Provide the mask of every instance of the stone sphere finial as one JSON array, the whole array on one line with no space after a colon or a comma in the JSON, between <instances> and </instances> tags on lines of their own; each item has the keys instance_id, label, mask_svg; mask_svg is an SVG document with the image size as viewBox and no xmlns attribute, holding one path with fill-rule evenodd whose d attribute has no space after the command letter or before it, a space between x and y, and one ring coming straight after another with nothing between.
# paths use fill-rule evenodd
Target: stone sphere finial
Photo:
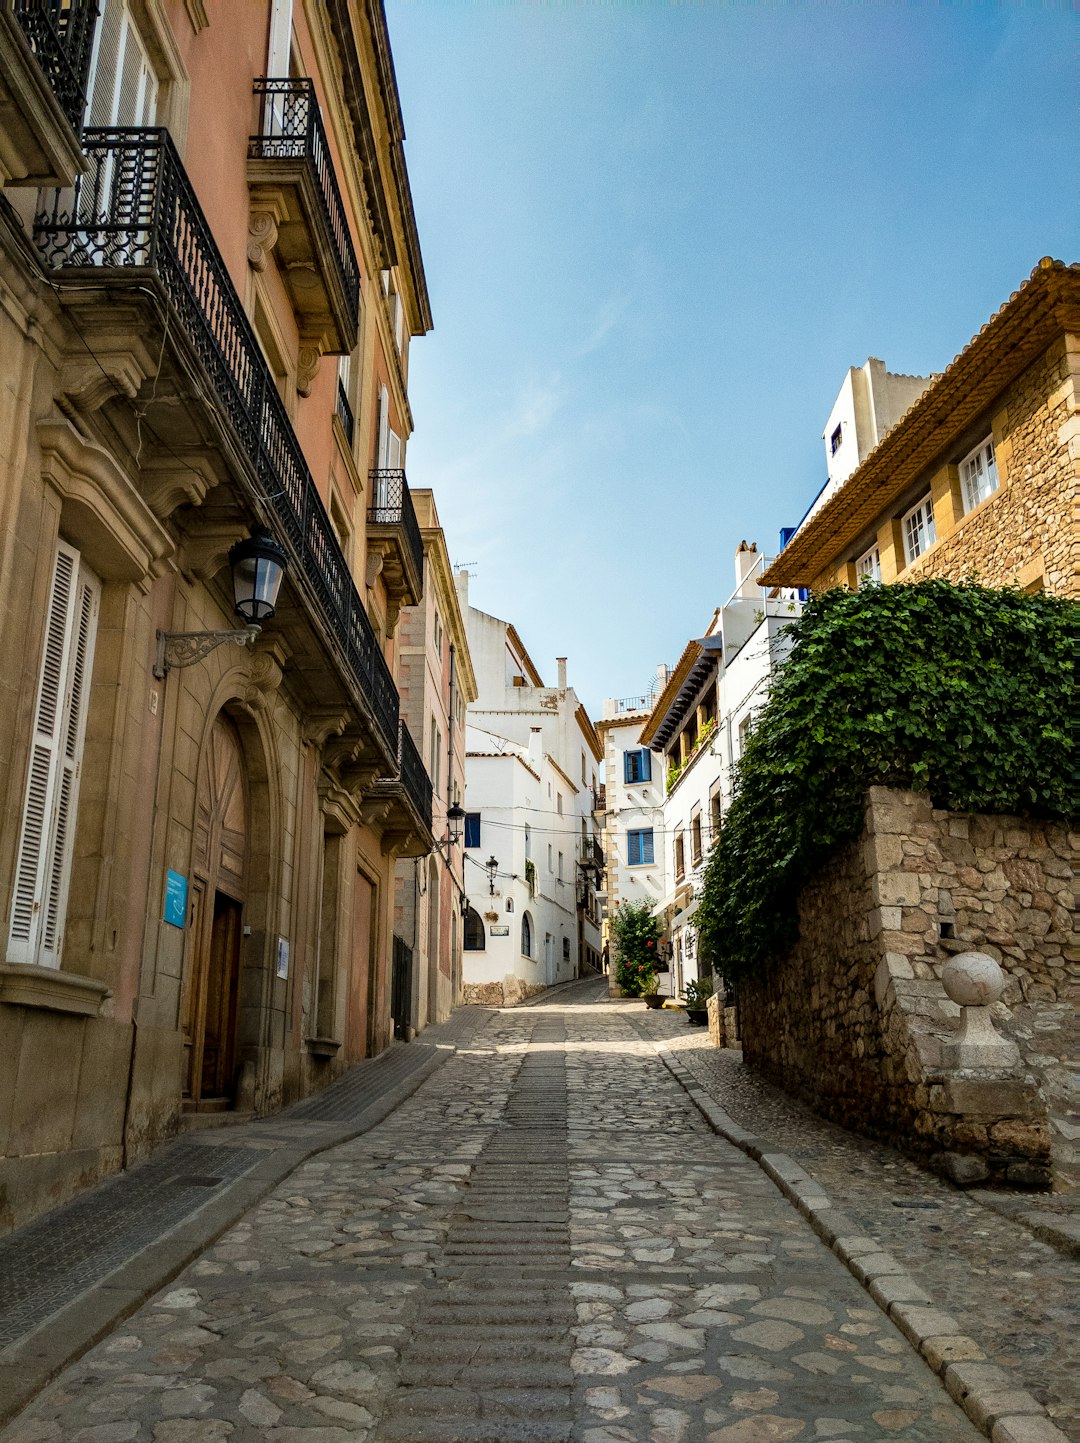
<instances>
[{"instance_id":1,"label":"stone sphere finial","mask_svg":"<svg viewBox=\"0 0 1080 1443\"><path fill-rule=\"evenodd\" d=\"M1001 966L989 955L976 951L969 951L952 956L943 967L941 981L948 996L955 1003L962 1006L987 1006L999 1000L1004 990L1006 978Z\"/></svg>"}]
</instances>

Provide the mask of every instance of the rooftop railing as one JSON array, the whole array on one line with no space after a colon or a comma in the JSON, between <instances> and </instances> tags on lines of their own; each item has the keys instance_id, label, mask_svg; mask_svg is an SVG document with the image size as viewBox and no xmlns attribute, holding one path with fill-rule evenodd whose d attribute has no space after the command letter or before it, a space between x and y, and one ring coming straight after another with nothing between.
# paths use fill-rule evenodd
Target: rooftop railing
<instances>
[{"instance_id":1,"label":"rooftop railing","mask_svg":"<svg viewBox=\"0 0 1080 1443\"><path fill-rule=\"evenodd\" d=\"M61 107L74 129L79 129L83 118L95 27L99 8L97 0L13 0L14 14Z\"/></svg>"},{"instance_id":2,"label":"rooftop railing","mask_svg":"<svg viewBox=\"0 0 1080 1443\"><path fill-rule=\"evenodd\" d=\"M51 204L37 218L34 237L47 263L54 268L138 269L141 286L151 271L208 377L220 414L235 437L237 455L247 463L237 467L257 513L268 511L343 660L348 675L368 705L390 755L398 749L398 693L276 386L172 141L165 129L86 129L81 139L90 168L69 188L53 192Z\"/></svg>"}]
</instances>

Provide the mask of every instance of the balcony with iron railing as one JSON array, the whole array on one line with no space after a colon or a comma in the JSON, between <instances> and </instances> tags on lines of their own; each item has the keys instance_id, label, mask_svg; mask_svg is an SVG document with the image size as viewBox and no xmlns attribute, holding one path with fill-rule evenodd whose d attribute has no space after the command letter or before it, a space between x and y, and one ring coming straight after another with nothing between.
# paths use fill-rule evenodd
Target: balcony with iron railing
<instances>
[{"instance_id":1,"label":"balcony with iron railing","mask_svg":"<svg viewBox=\"0 0 1080 1443\"><path fill-rule=\"evenodd\" d=\"M344 383L339 377L337 384L336 401L336 414L351 448L354 443L355 424L353 412Z\"/></svg>"},{"instance_id":2,"label":"balcony with iron railing","mask_svg":"<svg viewBox=\"0 0 1080 1443\"><path fill-rule=\"evenodd\" d=\"M432 826L433 804L433 784L408 727L402 719L399 724L396 778L379 779L366 794L368 805L389 808L384 821L384 836L396 834L397 856L425 856L434 846Z\"/></svg>"},{"instance_id":3,"label":"balcony with iron railing","mask_svg":"<svg viewBox=\"0 0 1080 1443\"><path fill-rule=\"evenodd\" d=\"M397 690L272 376L170 136L164 129L86 129L81 136L89 167L72 188L55 192L35 222L35 239L46 263L70 280L94 280L98 296L103 281L111 288L109 304L96 300L96 313L110 325L120 303L138 307L161 334L159 369L169 344L177 375L198 372L198 386L186 385L190 408L198 410L197 428L210 430L237 481L244 511L269 525L290 553L289 577L306 627L318 637L319 655L330 654L345 693L367 719L390 767L399 751ZM72 305L87 293L82 285L72 292Z\"/></svg>"},{"instance_id":4,"label":"balcony with iron railing","mask_svg":"<svg viewBox=\"0 0 1080 1443\"><path fill-rule=\"evenodd\" d=\"M421 599L423 592L423 541L404 470L398 469L374 469L369 472L370 491L367 524L368 551L381 553L383 560L383 576L391 595L398 604L414 605Z\"/></svg>"},{"instance_id":5,"label":"balcony with iron railing","mask_svg":"<svg viewBox=\"0 0 1080 1443\"><path fill-rule=\"evenodd\" d=\"M83 166L77 131L82 123L98 8L97 0L0 0L0 158L6 184L32 186L70 184Z\"/></svg>"},{"instance_id":6,"label":"balcony with iron railing","mask_svg":"<svg viewBox=\"0 0 1080 1443\"><path fill-rule=\"evenodd\" d=\"M351 353L357 341L360 292L360 271L313 83L307 78L259 78L253 88L260 101L259 131L250 137L248 147L248 176L252 209L252 242L249 252L257 269L266 265L266 253L275 249L303 338L324 352Z\"/></svg>"}]
</instances>

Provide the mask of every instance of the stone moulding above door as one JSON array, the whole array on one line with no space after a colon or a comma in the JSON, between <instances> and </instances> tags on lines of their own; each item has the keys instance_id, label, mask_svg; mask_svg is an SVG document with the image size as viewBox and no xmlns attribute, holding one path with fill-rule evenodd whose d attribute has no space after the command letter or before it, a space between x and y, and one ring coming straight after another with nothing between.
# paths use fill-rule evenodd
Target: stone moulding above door
<instances>
[{"instance_id":1,"label":"stone moulding above door","mask_svg":"<svg viewBox=\"0 0 1080 1443\"><path fill-rule=\"evenodd\" d=\"M109 453L80 435L67 420L47 419L36 426L42 457L42 475L62 500L61 530L83 553L87 561L104 581L136 583L145 593L153 580L170 572L175 548L172 539Z\"/></svg>"}]
</instances>

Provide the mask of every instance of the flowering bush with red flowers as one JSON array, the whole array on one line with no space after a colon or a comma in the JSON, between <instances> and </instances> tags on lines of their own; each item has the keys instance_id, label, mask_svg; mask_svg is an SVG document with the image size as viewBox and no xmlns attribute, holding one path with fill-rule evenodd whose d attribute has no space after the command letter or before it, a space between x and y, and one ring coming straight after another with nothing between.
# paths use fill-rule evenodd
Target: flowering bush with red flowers
<instances>
[{"instance_id":1,"label":"flowering bush with red flowers","mask_svg":"<svg viewBox=\"0 0 1080 1443\"><path fill-rule=\"evenodd\" d=\"M656 967L658 943L660 939L660 926L647 901L639 903L622 903L616 908L611 921L611 940L614 953L616 982L626 995L636 996L654 993L657 988Z\"/></svg>"}]
</instances>

